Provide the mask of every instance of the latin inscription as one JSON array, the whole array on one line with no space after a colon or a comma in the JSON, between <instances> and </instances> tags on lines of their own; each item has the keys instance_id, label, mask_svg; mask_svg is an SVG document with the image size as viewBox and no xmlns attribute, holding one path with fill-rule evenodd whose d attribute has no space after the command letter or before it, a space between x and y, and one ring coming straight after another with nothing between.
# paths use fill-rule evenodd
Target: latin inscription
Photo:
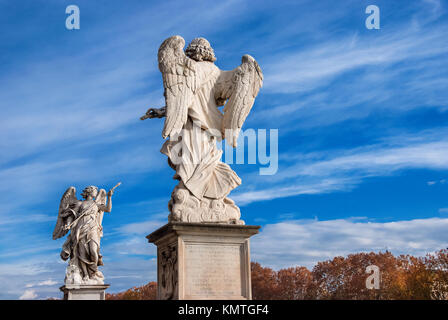
<instances>
[{"instance_id":1,"label":"latin inscription","mask_svg":"<svg viewBox=\"0 0 448 320\"><path fill-rule=\"evenodd\" d=\"M240 245L187 244L185 245L186 263L186 295L217 296L242 296L241 285L241 258Z\"/></svg>"}]
</instances>

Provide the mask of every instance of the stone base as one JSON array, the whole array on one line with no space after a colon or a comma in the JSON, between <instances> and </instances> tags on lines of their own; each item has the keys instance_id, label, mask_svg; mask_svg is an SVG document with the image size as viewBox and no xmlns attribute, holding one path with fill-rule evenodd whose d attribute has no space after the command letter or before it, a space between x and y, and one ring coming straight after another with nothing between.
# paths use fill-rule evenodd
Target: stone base
<instances>
[{"instance_id":1,"label":"stone base","mask_svg":"<svg viewBox=\"0 0 448 320\"><path fill-rule=\"evenodd\" d=\"M213 299L217 300L228 299L251 299L251 283L249 238L258 232L259 226L252 226L221 224L189 223L171 222L147 236L150 243L154 243L157 247L158 273L158 287L157 298L161 300L168 300Z\"/></svg>"},{"instance_id":2,"label":"stone base","mask_svg":"<svg viewBox=\"0 0 448 320\"><path fill-rule=\"evenodd\" d=\"M60 286L60 290L64 293L64 300L105 300L105 290L111 285L107 284L87 285L68 285L68 284L61 287Z\"/></svg>"}]
</instances>

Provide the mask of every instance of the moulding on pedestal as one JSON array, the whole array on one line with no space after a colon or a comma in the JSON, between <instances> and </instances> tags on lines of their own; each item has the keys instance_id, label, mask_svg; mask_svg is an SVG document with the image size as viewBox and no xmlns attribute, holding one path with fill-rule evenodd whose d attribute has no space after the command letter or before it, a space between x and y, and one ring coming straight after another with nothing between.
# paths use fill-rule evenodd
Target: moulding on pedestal
<instances>
[{"instance_id":1,"label":"moulding on pedestal","mask_svg":"<svg viewBox=\"0 0 448 320\"><path fill-rule=\"evenodd\" d=\"M233 225L226 224L184 223L169 223L147 236L149 242L153 243L157 246L158 270L158 289L157 298L163 300L177 299L179 300L200 299L251 299L250 258L250 249L249 238L258 232L259 226Z\"/></svg>"},{"instance_id":2,"label":"moulding on pedestal","mask_svg":"<svg viewBox=\"0 0 448 320\"><path fill-rule=\"evenodd\" d=\"M60 286L60 290L64 293L64 300L105 300L105 290L111 285L107 284L87 285L74 285L76 284L68 285L68 284L61 287Z\"/></svg>"}]
</instances>

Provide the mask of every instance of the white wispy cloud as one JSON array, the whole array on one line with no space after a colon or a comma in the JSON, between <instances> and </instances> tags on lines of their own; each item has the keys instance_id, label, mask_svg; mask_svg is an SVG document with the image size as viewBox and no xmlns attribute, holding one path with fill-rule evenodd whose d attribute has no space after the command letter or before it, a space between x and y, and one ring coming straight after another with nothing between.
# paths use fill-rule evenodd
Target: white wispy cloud
<instances>
[{"instance_id":1,"label":"white wispy cloud","mask_svg":"<svg viewBox=\"0 0 448 320\"><path fill-rule=\"evenodd\" d=\"M388 141L374 145L367 146L346 150L334 150L319 154L313 153L309 156L305 154L287 154L278 156L283 161L277 174L270 177L250 175L245 179L250 183L245 186L245 191L236 192L232 197L239 204L243 205L251 202L305 194L315 194L350 190L357 185L363 182L366 178L396 174L406 169L416 169L420 168L438 170L448 170L448 141L446 137L446 127L438 130L399 137L393 137ZM262 181L264 188L259 187ZM287 165L290 161L293 165Z\"/></svg>"},{"instance_id":2,"label":"white wispy cloud","mask_svg":"<svg viewBox=\"0 0 448 320\"><path fill-rule=\"evenodd\" d=\"M21 300L31 300L37 298L38 296L35 291L36 290L31 289L27 289L19 298Z\"/></svg>"},{"instance_id":3,"label":"white wispy cloud","mask_svg":"<svg viewBox=\"0 0 448 320\"><path fill-rule=\"evenodd\" d=\"M278 52L262 58L265 77L262 93L270 95L280 94L281 99L274 99L268 104L258 100L255 106L259 111L247 120L251 126L265 126L281 128L283 133L330 125L352 119L366 119L374 113L384 115L391 112L402 113L421 108L434 108L442 112L446 110L448 75L448 44L443 40L448 32L447 21L437 20L443 12L439 2L429 3L416 2L406 7L410 16L391 24L391 21L378 32L362 33L355 27L352 32L332 32L324 28L319 37L313 41L305 41L302 46L294 46L286 50L281 44L278 48ZM304 23L298 27L307 28ZM328 15L323 20L328 23Z\"/></svg>"},{"instance_id":4,"label":"white wispy cloud","mask_svg":"<svg viewBox=\"0 0 448 320\"><path fill-rule=\"evenodd\" d=\"M255 236L251 242L252 249L251 254L253 261L257 261L264 265L278 269L298 265L312 268L317 262L331 259L336 256L345 256L352 253L389 250L394 254L410 254L419 256L448 247L446 232L448 225L448 219L431 218L405 221L380 222L366 221L360 221L349 219L341 219L321 221L317 220L290 220L264 226L259 235Z\"/></svg>"},{"instance_id":5,"label":"white wispy cloud","mask_svg":"<svg viewBox=\"0 0 448 320\"><path fill-rule=\"evenodd\" d=\"M442 185L447 183L447 180L445 179L439 179L441 180L429 181L427 183L428 186L433 186L438 184L442 184Z\"/></svg>"},{"instance_id":6,"label":"white wispy cloud","mask_svg":"<svg viewBox=\"0 0 448 320\"><path fill-rule=\"evenodd\" d=\"M21 262L3 263L0 264L0 273L2 276L15 275L19 274L25 276L33 275L42 273L50 271L47 265L49 265L44 261L38 261L34 259L30 259L26 262L22 261Z\"/></svg>"},{"instance_id":7,"label":"white wispy cloud","mask_svg":"<svg viewBox=\"0 0 448 320\"><path fill-rule=\"evenodd\" d=\"M147 242L146 236L164 225L169 221L167 219L169 212L159 212L161 213L152 214L151 219L133 223L124 224L116 228L112 233L117 236L115 241L106 245L103 250L109 252L121 255L137 255L149 257L154 257L156 254L156 246Z\"/></svg>"},{"instance_id":8,"label":"white wispy cloud","mask_svg":"<svg viewBox=\"0 0 448 320\"><path fill-rule=\"evenodd\" d=\"M49 254L41 254L28 259L22 257L19 261L0 262L0 281L2 285L0 292L0 299L44 299L47 297L53 297L62 298L62 294L58 288L63 285L67 263L59 259L56 251ZM100 268L105 276L106 281L112 285L107 292L117 292L126 290L133 286L139 286L156 280L157 266L156 260L154 256L136 257L130 253L124 255L113 251L113 249L102 248L104 266ZM151 250L153 245L146 242L146 246ZM143 235L142 239L146 240Z\"/></svg>"},{"instance_id":9,"label":"white wispy cloud","mask_svg":"<svg viewBox=\"0 0 448 320\"><path fill-rule=\"evenodd\" d=\"M55 217L47 215L43 214L29 214L26 219L28 223L40 223L52 221L53 221ZM3 226L13 224L22 223L23 221L23 217L21 216L10 216L6 217L3 217L0 221L0 228Z\"/></svg>"},{"instance_id":10,"label":"white wispy cloud","mask_svg":"<svg viewBox=\"0 0 448 320\"><path fill-rule=\"evenodd\" d=\"M360 183L360 179L354 177L338 178L331 178L321 179L318 181L310 181L298 183L285 183L288 185L286 186L277 185L266 188L258 188L252 191L242 191L231 195L231 197L238 205L243 206L253 202L264 201L287 197L302 195L307 195L320 194L339 191L348 191L355 187L356 184ZM254 189L250 184L249 188Z\"/></svg>"},{"instance_id":11,"label":"white wispy cloud","mask_svg":"<svg viewBox=\"0 0 448 320\"><path fill-rule=\"evenodd\" d=\"M159 218L156 220L152 220L146 221L127 224L124 225L119 227L118 230L121 233L130 235L135 234L139 235L143 234L148 233L149 230L155 230L160 227L167 223L167 219L169 212L165 212L158 215L154 215L153 218Z\"/></svg>"},{"instance_id":12,"label":"white wispy cloud","mask_svg":"<svg viewBox=\"0 0 448 320\"><path fill-rule=\"evenodd\" d=\"M448 168L448 141L423 143L404 147L390 148L372 148L372 150L367 150L370 148L363 148L351 154L317 162L309 165L303 165L295 166L296 170L292 170L291 175L324 176L335 172L356 171L362 171L367 175L386 175L391 172L406 168L420 168L443 169Z\"/></svg>"},{"instance_id":13,"label":"white wispy cloud","mask_svg":"<svg viewBox=\"0 0 448 320\"><path fill-rule=\"evenodd\" d=\"M36 283L31 283L26 285L27 288L31 288L41 286L52 286L57 284L59 283L51 279L49 279Z\"/></svg>"},{"instance_id":14,"label":"white wispy cloud","mask_svg":"<svg viewBox=\"0 0 448 320\"><path fill-rule=\"evenodd\" d=\"M65 265L58 260L58 255L57 251L52 251L55 253L49 253L41 254L38 248L34 250L39 254L24 254L15 259L8 257L1 256L0 263L0 281L2 284L0 292L0 299L18 299L28 291L28 299L32 299L43 298L49 296L60 296L58 288L62 285L65 273ZM56 284L58 278L62 278L60 282ZM30 295L31 291L34 295ZM29 285L33 285L31 288Z\"/></svg>"},{"instance_id":15,"label":"white wispy cloud","mask_svg":"<svg viewBox=\"0 0 448 320\"><path fill-rule=\"evenodd\" d=\"M448 45L443 40L447 32L447 27L439 27L432 30L428 28L428 32L423 33L419 30L404 28L396 32L361 38L351 37L321 44L315 48L306 49L302 51L289 53L282 53L282 57L276 56L272 57L273 62L268 64L265 68L266 78L264 90L279 92L288 92L307 91L326 84L336 76L353 69L378 65L383 67L398 62L419 59L427 59L448 52Z\"/></svg>"}]
</instances>

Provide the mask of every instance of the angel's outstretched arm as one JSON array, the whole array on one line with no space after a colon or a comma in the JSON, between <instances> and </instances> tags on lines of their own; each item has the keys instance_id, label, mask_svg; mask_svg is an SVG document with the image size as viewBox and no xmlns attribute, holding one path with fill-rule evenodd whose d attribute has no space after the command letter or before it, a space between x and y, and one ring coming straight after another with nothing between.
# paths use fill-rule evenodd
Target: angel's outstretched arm
<instances>
[{"instance_id":1,"label":"angel's outstretched arm","mask_svg":"<svg viewBox=\"0 0 448 320\"><path fill-rule=\"evenodd\" d=\"M142 120L144 120L150 118L161 118L166 117L166 107L161 107L163 108L149 108L145 115L139 118Z\"/></svg>"},{"instance_id":2,"label":"angel's outstretched arm","mask_svg":"<svg viewBox=\"0 0 448 320\"><path fill-rule=\"evenodd\" d=\"M112 196L114 192L114 191L112 188L107 194L107 204L105 205L102 204L98 206L101 211L108 212L110 213L112 209Z\"/></svg>"}]
</instances>

